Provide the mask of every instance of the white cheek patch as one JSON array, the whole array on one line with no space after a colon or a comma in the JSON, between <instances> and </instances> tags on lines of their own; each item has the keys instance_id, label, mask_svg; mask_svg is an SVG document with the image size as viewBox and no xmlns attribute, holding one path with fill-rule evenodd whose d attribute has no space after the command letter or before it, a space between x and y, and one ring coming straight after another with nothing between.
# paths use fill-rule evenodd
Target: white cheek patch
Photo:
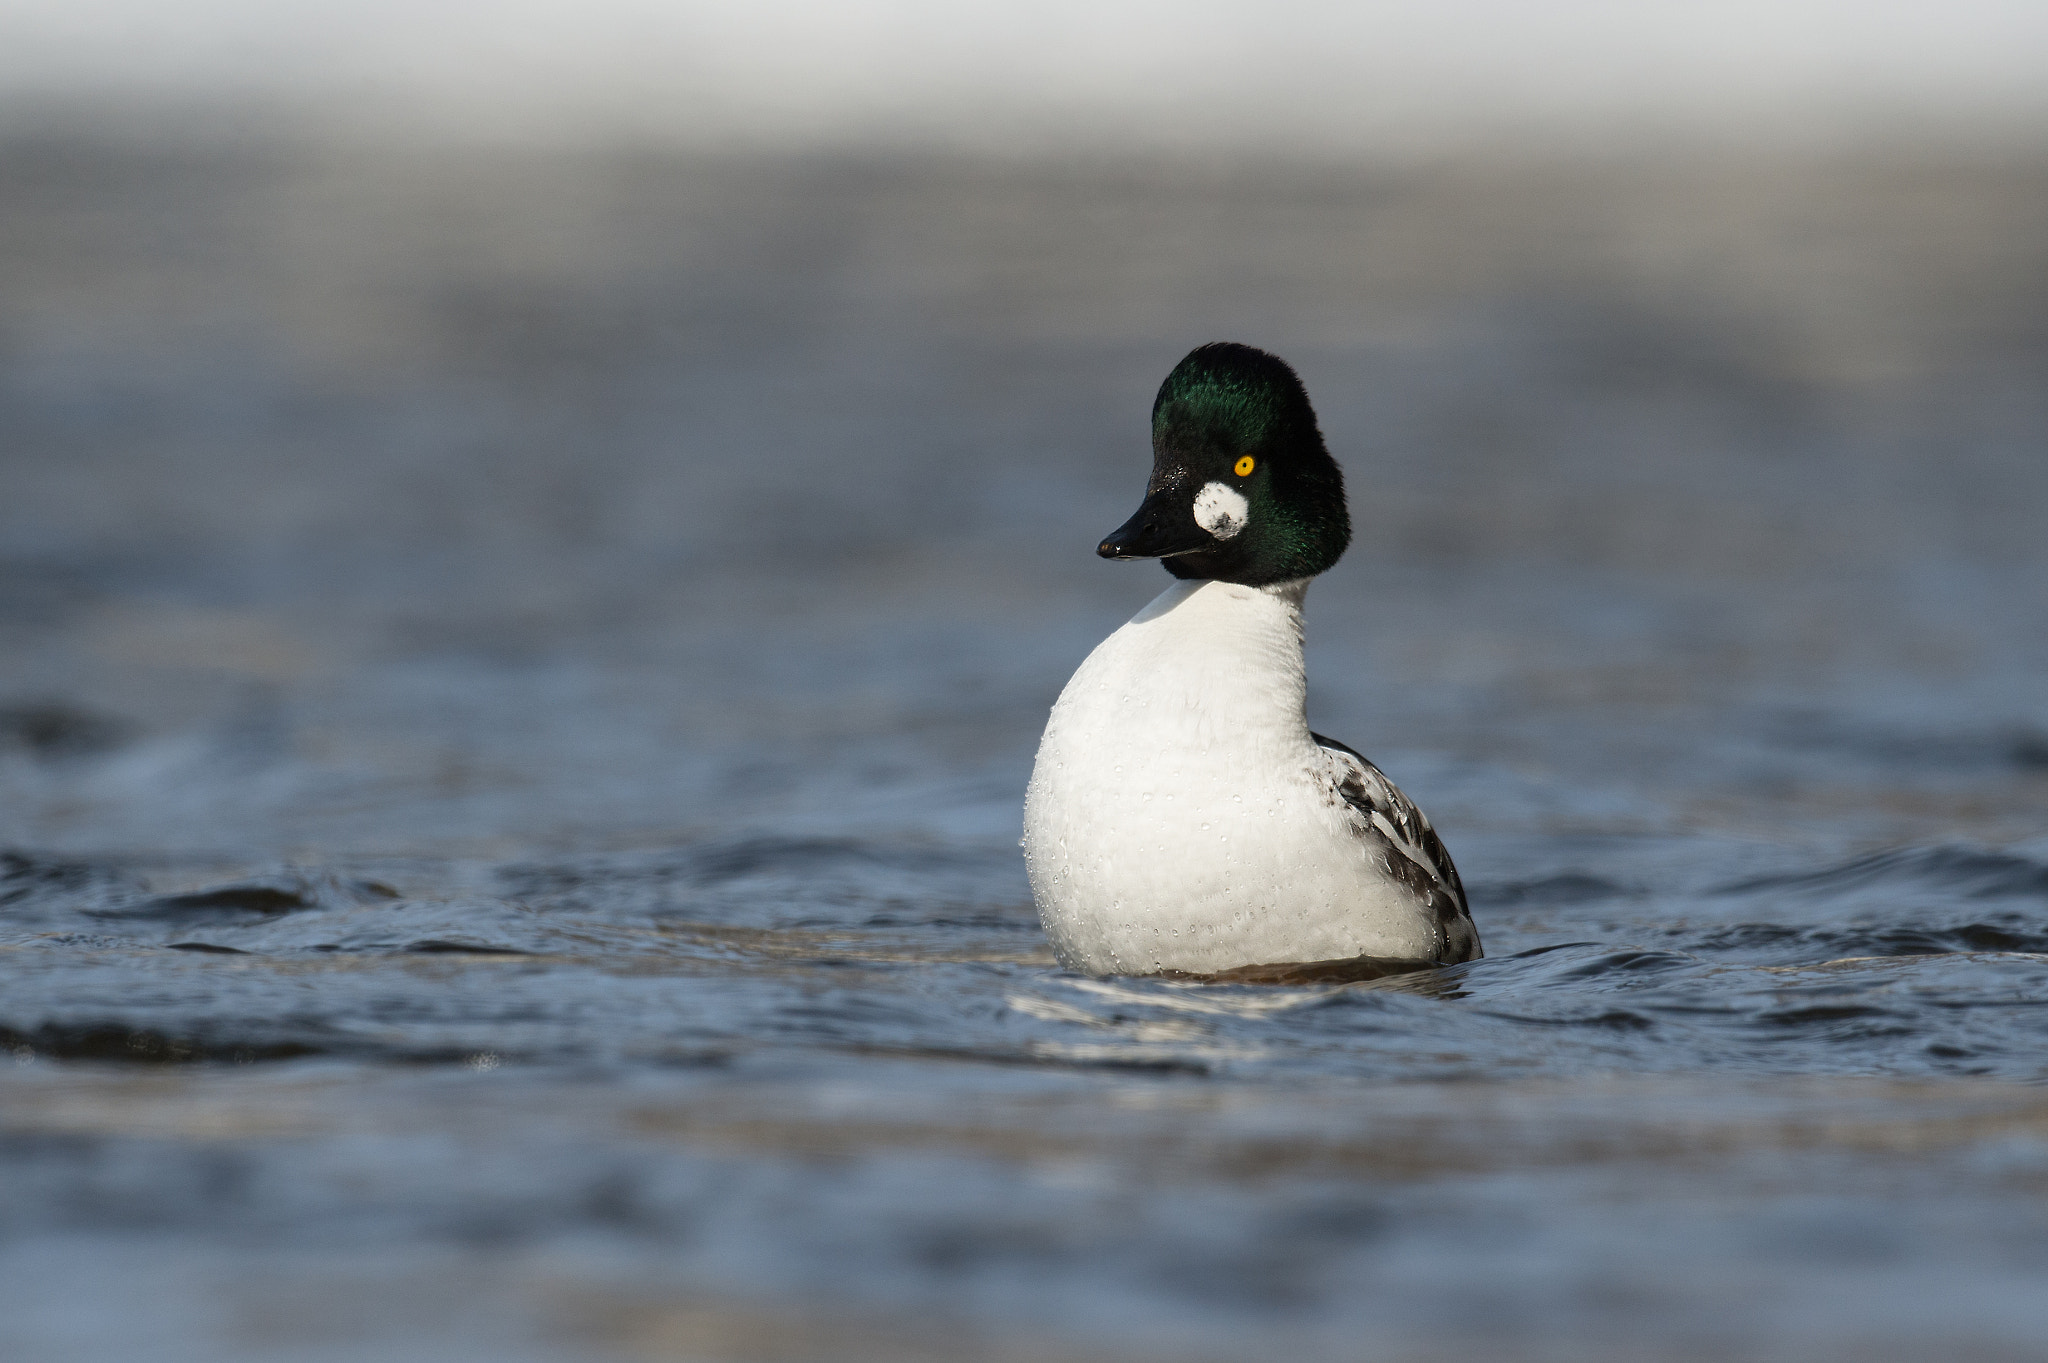
<instances>
[{"instance_id":1,"label":"white cheek patch","mask_svg":"<svg viewBox=\"0 0 2048 1363\"><path fill-rule=\"evenodd\" d=\"M1227 541L1241 532L1248 524L1249 510L1247 501L1239 492L1220 482L1209 482L1198 492L1193 505L1194 517L1198 525L1217 539Z\"/></svg>"}]
</instances>

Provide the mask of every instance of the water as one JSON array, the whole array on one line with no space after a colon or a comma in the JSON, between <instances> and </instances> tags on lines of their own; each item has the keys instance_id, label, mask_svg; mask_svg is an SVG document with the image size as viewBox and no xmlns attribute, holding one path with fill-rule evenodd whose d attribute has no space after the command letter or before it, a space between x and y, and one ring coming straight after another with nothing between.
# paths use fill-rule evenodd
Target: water
<instances>
[{"instance_id":1,"label":"water","mask_svg":"<svg viewBox=\"0 0 2048 1363\"><path fill-rule=\"evenodd\" d=\"M0 1042L0 1351L11 1359L1121 1358L2004 1359L2042 1356L2048 1056L2048 457L2048 170L2028 159L1308 167L491 155L258 144L198 148L49 137L0 154L0 431ZM1351 478L1358 544L1309 595L1311 721L1370 754L1434 815L1462 869L1489 955L1471 966L1355 986L1231 987L1065 974L1038 933L1015 844L1020 796L1044 710L1085 651L1166 582L1091 554L1142 489L1150 391L1190 344L1227 335L1296 361Z\"/></svg>"}]
</instances>

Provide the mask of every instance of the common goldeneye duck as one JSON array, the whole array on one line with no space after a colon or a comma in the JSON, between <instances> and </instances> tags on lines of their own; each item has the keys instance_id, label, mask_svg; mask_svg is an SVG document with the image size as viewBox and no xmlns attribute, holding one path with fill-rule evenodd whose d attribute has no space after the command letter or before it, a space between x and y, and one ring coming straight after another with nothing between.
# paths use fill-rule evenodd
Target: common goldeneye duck
<instances>
[{"instance_id":1,"label":"common goldeneye duck","mask_svg":"<svg viewBox=\"0 0 2048 1363\"><path fill-rule=\"evenodd\" d=\"M1359 752L1311 732L1305 716L1302 605L1309 580L1335 564L1351 538L1341 472L1327 450L1302 383L1281 359L1244 345L1217 343L1194 349L1166 378L1153 405L1153 471L1140 509L1098 546L1103 558L1158 558L1177 582L1092 651L1052 707L1026 797L1023 848L1043 928L1064 964L1090 974L1180 973L1246 979L1346 978L1477 959L1482 951L1453 862L1424 814Z\"/></svg>"}]
</instances>

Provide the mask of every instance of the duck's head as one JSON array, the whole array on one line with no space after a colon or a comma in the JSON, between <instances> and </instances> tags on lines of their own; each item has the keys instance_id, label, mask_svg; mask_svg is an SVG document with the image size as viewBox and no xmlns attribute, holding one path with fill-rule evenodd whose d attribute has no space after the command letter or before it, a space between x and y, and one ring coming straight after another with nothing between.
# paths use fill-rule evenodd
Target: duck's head
<instances>
[{"instance_id":1,"label":"duck's head","mask_svg":"<svg viewBox=\"0 0 2048 1363\"><path fill-rule=\"evenodd\" d=\"M1219 580L1255 586L1312 577L1334 565L1348 544L1350 532L1341 472L1327 451L1301 381L1284 361L1262 351L1235 343L1214 343L1194 349L1167 375L1153 407L1154 466L1144 501L1133 516L1099 545L1104 558L1158 558L1176 578Z\"/></svg>"}]
</instances>

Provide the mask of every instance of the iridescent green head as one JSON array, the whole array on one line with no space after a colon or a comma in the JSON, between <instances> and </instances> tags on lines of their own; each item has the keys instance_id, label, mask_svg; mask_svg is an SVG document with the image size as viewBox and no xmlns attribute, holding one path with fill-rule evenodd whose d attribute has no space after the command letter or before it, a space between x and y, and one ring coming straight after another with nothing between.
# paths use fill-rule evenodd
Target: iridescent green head
<instances>
[{"instance_id":1,"label":"iridescent green head","mask_svg":"<svg viewBox=\"0 0 2048 1363\"><path fill-rule=\"evenodd\" d=\"M1350 531L1341 471L1328 453L1304 388L1292 369L1277 357L1244 345L1217 342L1193 350L1167 375L1153 407L1154 468L1139 512L1098 546L1101 556L1115 558L1159 557L1173 576L1260 585L1312 577L1334 565L1348 544Z\"/></svg>"}]
</instances>

